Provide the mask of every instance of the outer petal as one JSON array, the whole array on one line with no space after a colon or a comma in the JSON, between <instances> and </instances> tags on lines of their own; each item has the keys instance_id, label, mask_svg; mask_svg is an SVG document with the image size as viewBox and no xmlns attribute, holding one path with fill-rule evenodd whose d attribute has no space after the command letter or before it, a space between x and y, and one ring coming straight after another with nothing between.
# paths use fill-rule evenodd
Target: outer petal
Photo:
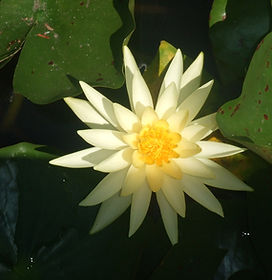
<instances>
[{"instance_id":1,"label":"outer petal","mask_svg":"<svg viewBox=\"0 0 272 280\"><path fill-rule=\"evenodd\" d=\"M215 178L215 175L211 169L199 160L193 157L188 157L190 158L179 158L174 160L178 165L182 171L183 172L190 175L199 177L210 178Z\"/></svg>"},{"instance_id":2,"label":"outer petal","mask_svg":"<svg viewBox=\"0 0 272 280\"><path fill-rule=\"evenodd\" d=\"M119 151L113 154L107 158L96 165L95 164L94 169L103 172L114 172L118 171L127 167L131 164L132 160L132 154L133 150L130 148L126 148L124 149Z\"/></svg>"},{"instance_id":3,"label":"outer petal","mask_svg":"<svg viewBox=\"0 0 272 280\"><path fill-rule=\"evenodd\" d=\"M163 183L164 176L163 173L159 167L156 167L158 166L154 164L152 165L146 165L145 171L146 169L146 175L147 181L152 191L156 192L157 191L160 189Z\"/></svg>"},{"instance_id":4,"label":"outer petal","mask_svg":"<svg viewBox=\"0 0 272 280\"><path fill-rule=\"evenodd\" d=\"M103 202L100 208L92 228L90 232L92 234L97 232L101 230L110 224L122 214L129 206L131 202L131 196L121 197L120 197L118 193L117 193L107 200Z\"/></svg>"},{"instance_id":5,"label":"outer petal","mask_svg":"<svg viewBox=\"0 0 272 280\"><path fill-rule=\"evenodd\" d=\"M127 90L131 108L135 113L135 109L133 105L132 98L132 82L135 71L139 73L139 70L135 60L131 52L127 46L124 46L123 49L124 58L125 74Z\"/></svg>"},{"instance_id":6,"label":"outer petal","mask_svg":"<svg viewBox=\"0 0 272 280\"><path fill-rule=\"evenodd\" d=\"M215 178L212 179L204 178L201 180L206 184L215 187L219 188L224 189L239 191L253 191L253 189L247 185L229 171L215 162L211 160L207 159L198 159L210 169L211 169L215 175Z\"/></svg>"},{"instance_id":7,"label":"outer petal","mask_svg":"<svg viewBox=\"0 0 272 280\"><path fill-rule=\"evenodd\" d=\"M105 149L119 150L127 146L127 144L123 142L122 137L124 133L117 131L112 130L94 129L90 129L86 130L80 130L76 132L87 142L92 145Z\"/></svg>"},{"instance_id":8,"label":"outer petal","mask_svg":"<svg viewBox=\"0 0 272 280\"><path fill-rule=\"evenodd\" d=\"M180 181L178 180L173 179L167 176L163 185L162 188L161 188L166 198L170 204L180 216L185 217L185 201L184 194L180 185L181 185Z\"/></svg>"},{"instance_id":9,"label":"outer petal","mask_svg":"<svg viewBox=\"0 0 272 280\"><path fill-rule=\"evenodd\" d=\"M151 95L149 90L142 76L139 72L135 72L133 77L132 84L132 99L133 107L137 116L140 118L146 107L152 107L153 109L153 103Z\"/></svg>"},{"instance_id":10,"label":"outer petal","mask_svg":"<svg viewBox=\"0 0 272 280\"><path fill-rule=\"evenodd\" d=\"M86 149L80 151L69 154L55 159L50 161L49 163L54 165L72 168L82 168L91 167L97 164L102 161L106 158L113 154L113 151L108 150L104 150L100 148L94 147Z\"/></svg>"},{"instance_id":11,"label":"outer petal","mask_svg":"<svg viewBox=\"0 0 272 280\"><path fill-rule=\"evenodd\" d=\"M206 137L212 133L214 131L204 126L196 124L192 124L194 125L190 125L184 128L182 132L182 136L186 138L188 140L192 142L195 142L200 140Z\"/></svg>"},{"instance_id":12,"label":"outer petal","mask_svg":"<svg viewBox=\"0 0 272 280\"><path fill-rule=\"evenodd\" d=\"M137 190L137 191L133 193L132 198L131 210L130 215L130 222L129 237L133 235L135 233L142 223L145 217L149 207L151 197L151 193L152 193L149 187L146 182Z\"/></svg>"},{"instance_id":13,"label":"outer petal","mask_svg":"<svg viewBox=\"0 0 272 280\"><path fill-rule=\"evenodd\" d=\"M160 119L169 117L171 113L172 113L176 110L178 94L176 86L174 82L172 82L159 97L157 102L155 111Z\"/></svg>"},{"instance_id":14,"label":"outer petal","mask_svg":"<svg viewBox=\"0 0 272 280\"><path fill-rule=\"evenodd\" d=\"M128 132L138 132L141 126L139 119L133 112L121 105L117 103L114 103L113 105L115 114L121 128Z\"/></svg>"},{"instance_id":15,"label":"outer petal","mask_svg":"<svg viewBox=\"0 0 272 280\"><path fill-rule=\"evenodd\" d=\"M90 86L86 83L82 81L79 82L87 98L91 104L103 117L115 127L119 128L118 123L115 116L113 108L113 103L107 98L92 87Z\"/></svg>"},{"instance_id":16,"label":"outer petal","mask_svg":"<svg viewBox=\"0 0 272 280\"><path fill-rule=\"evenodd\" d=\"M81 121L88 125L91 128L102 128L113 129L114 127L97 112L90 104L90 103L85 100L71 97L67 97L63 99L66 103L68 105Z\"/></svg>"},{"instance_id":17,"label":"outer petal","mask_svg":"<svg viewBox=\"0 0 272 280\"><path fill-rule=\"evenodd\" d=\"M203 66L204 54L201 52L195 60L188 68L184 73L181 80L180 89L180 95L178 103L179 104L182 102L192 93L199 87L201 79L201 75Z\"/></svg>"},{"instance_id":18,"label":"outer petal","mask_svg":"<svg viewBox=\"0 0 272 280\"><path fill-rule=\"evenodd\" d=\"M178 225L177 214L175 210L171 207L164 195L162 191L161 190L157 192L156 191L156 195L161 214L165 228L172 245L175 245L178 241Z\"/></svg>"},{"instance_id":19,"label":"outer petal","mask_svg":"<svg viewBox=\"0 0 272 280\"><path fill-rule=\"evenodd\" d=\"M208 128L214 131L214 130L218 129L218 125L216 121L216 113L212 113L212 114L207 115L203 117L197 119L191 122L191 124L195 124L203 126Z\"/></svg>"},{"instance_id":20,"label":"outer petal","mask_svg":"<svg viewBox=\"0 0 272 280\"><path fill-rule=\"evenodd\" d=\"M117 172L111 173L104 177L102 181L99 182L99 183L84 200L80 202L79 206L90 206L98 204L106 200L118 192L121 188L122 184L127 172L127 169L124 169Z\"/></svg>"},{"instance_id":21,"label":"outer petal","mask_svg":"<svg viewBox=\"0 0 272 280\"><path fill-rule=\"evenodd\" d=\"M210 81L199 88L195 91L182 102L178 108L178 112L180 110L189 110L189 122L194 119L194 118L198 113L202 107L206 100L208 96L213 84L213 80Z\"/></svg>"},{"instance_id":22,"label":"outer petal","mask_svg":"<svg viewBox=\"0 0 272 280\"><path fill-rule=\"evenodd\" d=\"M177 89L179 89L182 75L183 71L183 60L181 51L178 49L166 73L160 89L159 97L164 91L166 87L167 88L173 81L175 84Z\"/></svg>"},{"instance_id":23,"label":"outer petal","mask_svg":"<svg viewBox=\"0 0 272 280\"><path fill-rule=\"evenodd\" d=\"M223 210L221 205L219 202L207 187L198 179L189 175L184 174L184 175L181 181L184 187L184 192L186 192L189 196L212 212L214 212L223 217Z\"/></svg>"},{"instance_id":24,"label":"outer petal","mask_svg":"<svg viewBox=\"0 0 272 280\"><path fill-rule=\"evenodd\" d=\"M228 144L218 142L210 141L199 141L195 143L201 148L201 152L197 154L197 157L202 158L217 158L229 156L245 151L245 149Z\"/></svg>"},{"instance_id":25,"label":"outer petal","mask_svg":"<svg viewBox=\"0 0 272 280\"><path fill-rule=\"evenodd\" d=\"M134 192L144 184L145 184L145 171L144 167L138 168L131 165L129 169L126 177L122 186L122 188L121 195L126 196Z\"/></svg>"}]
</instances>

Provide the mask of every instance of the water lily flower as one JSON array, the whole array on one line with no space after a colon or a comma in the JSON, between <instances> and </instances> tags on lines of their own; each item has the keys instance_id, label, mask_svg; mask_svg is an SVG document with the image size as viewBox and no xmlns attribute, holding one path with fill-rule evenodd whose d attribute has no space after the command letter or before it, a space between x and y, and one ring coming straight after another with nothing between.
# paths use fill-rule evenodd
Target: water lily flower
<instances>
[{"instance_id":1,"label":"water lily flower","mask_svg":"<svg viewBox=\"0 0 272 280\"><path fill-rule=\"evenodd\" d=\"M147 213L152 193L155 194L167 234L172 244L178 243L178 215L185 217L186 208L185 201L185 194L216 214L223 216L223 211L220 203L206 185L227 190L248 191L253 190L239 179L212 159L234 155L243 152L243 148L219 142L203 140L218 128L214 113L201 118L195 118L203 105L212 87L213 81L200 86L200 82L203 63L203 53L200 54L183 74L183 60L181 51L177 50L163 80L156 104L154 104L149 90L127 45L123 49L126 84L131 110L119 104L114 103L83 81L79 82L88 101L70 97L64 99L76 115L91 128L77 131L78 133L91 147L50 161L51 164L73 168L85 168L92 167L98 171L109 173L101 181L79 205L84 206L102 204L90 233L95 233L111 223L118 217L130 206L130 219L129 236L133 235L141 225Z\"/></svg>"}]
</instances>

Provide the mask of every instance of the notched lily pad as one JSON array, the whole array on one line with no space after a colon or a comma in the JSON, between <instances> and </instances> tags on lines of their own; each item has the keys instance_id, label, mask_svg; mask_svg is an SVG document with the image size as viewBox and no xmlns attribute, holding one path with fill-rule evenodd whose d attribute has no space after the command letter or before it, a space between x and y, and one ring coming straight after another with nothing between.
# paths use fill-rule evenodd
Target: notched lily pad
<instances>
[{"instance_id":1,"label":"notched lily pad","mask_svg":"<svg viewBox=\"0 0 272 280\"><path fill-rule=\"evenodd\" d=\"M22 7L14 0L10 1L2 0L0 14L0 60L1 66L22 48L18 63L15 71L13 84L15 92L23 95L33 102L41 104L49 103L64 97L78 95L81 91L77 81L83 80L94 86L117 88L121 86L124 80L121 69L121 54L123 42L130 36L134 28L134 21L132 13L134 0L119 1L115 0L102 2L98 0L74 1L43 1L31 0L25 1Z\"/></svg>"}]
</instances>

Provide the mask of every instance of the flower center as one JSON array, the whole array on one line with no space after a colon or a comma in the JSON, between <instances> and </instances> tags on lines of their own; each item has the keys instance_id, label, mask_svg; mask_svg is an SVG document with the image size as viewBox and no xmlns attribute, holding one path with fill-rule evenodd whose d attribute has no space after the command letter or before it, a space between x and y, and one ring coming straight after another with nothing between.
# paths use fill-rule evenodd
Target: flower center
<instances>
[{"instance_id":1,"label":"flower center","mask_svg":"<svg viewBox=\"0 0 272 280\"><path fill-rule=\"evenodd\" d=\"M173 150L176 148L178 143L181 139L181 135L178 133L170 132L168 123L164 120L157 120L159 121L154 121L152 125L147 125L142 128L138 136L138 150L142 157L142 160L147 164L156 164L160 166L164 163L168 163L171 158L175 158L180 157L178 153Z\"/></svg>"}]
</instances>

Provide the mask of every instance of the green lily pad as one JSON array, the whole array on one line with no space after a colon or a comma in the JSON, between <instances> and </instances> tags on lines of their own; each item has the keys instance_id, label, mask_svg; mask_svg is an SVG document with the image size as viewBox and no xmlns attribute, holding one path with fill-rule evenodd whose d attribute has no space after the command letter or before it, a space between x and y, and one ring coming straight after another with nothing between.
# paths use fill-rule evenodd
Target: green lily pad
<instances>
[{"instance_id":1,"label":"green lily pad","mask_svg":"<svg viewBox=\"0 0 272 280\"><path fill-rule=\"evenodd\" d=\"M244 145L258 154L271 163L272 159L272 83L272 52L271 48L272 40L272 33L269 33L260 43L257 48L252 59L244 82L242 92L240 97L234 100L228 102L221 107L217 115L217 121L224 136L232 139Z\"/></svg>"},{"instance_id":2,"label":"green lily pad","mask_svg":"<svg viewBox=\"0 0 272 280\"><path fill-rule=\"evenodd\" d=\"M0 60L7 60L22 48L14 76L14 91L23 95L35 103L43 104L55 101L66 96L77 96L81 91L78 85L78 80L83 80L94 86L117 88L121 86L124 80L121 69L122 65L122 46L125 39L127 41L134 27L134 20L132 14L134 0L121 1L77 1L41 1L31 0L25 1L24 6L17 7L19 1L12 1L2 0L0 14L1 23L0 28Z\"/></svg>"},{"instance_id":3,"label":"green lily pad","mask_svg":"<svg viewBox=\"0 0 272 280\"><path fill-rule=\"evenodd\" d=\"M227 2L225 20L210 24L210 36L214 54L221 80L224 85L234 84L240 86L243 80L252 55L258 43L270 30L271 9L269 0L260 0L256 6L256 0L228 0ZM216 0L213 5L221 6L220 10L223 11L223 2ZM221 11L212 10L211 16L214 16L214 12L218 15ZM210 18L214 21L216 19Z\"/></svg>"}]
</instances>

